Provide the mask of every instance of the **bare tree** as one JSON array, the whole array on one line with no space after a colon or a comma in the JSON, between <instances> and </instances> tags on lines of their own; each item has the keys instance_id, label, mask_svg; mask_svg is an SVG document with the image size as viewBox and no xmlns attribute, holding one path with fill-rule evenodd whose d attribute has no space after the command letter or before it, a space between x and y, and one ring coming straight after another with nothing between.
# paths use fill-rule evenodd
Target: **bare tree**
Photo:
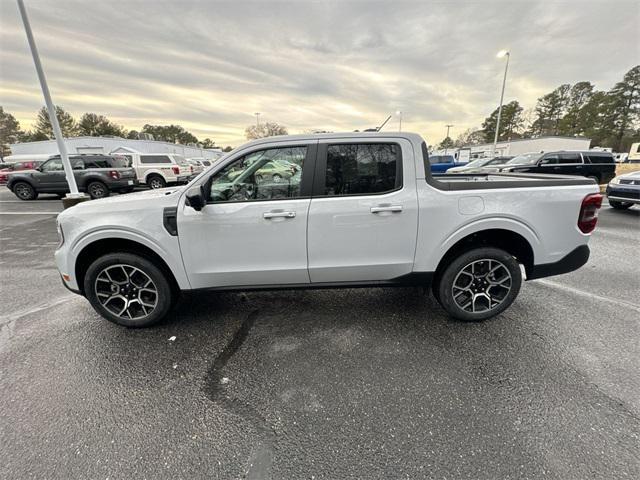
<instances>
[{"instance_id":1,"label":"bare tree","mask_svg":"<svg viewBox=\"0 0 640 480\"><path fill-rule=\"evenodd\" d=\"M248 126L245 130L246 139L251 140L255 139L288 134L287 128L275 122L268 122L258 125L254 125Z\"/></svg>"}]
</instances>

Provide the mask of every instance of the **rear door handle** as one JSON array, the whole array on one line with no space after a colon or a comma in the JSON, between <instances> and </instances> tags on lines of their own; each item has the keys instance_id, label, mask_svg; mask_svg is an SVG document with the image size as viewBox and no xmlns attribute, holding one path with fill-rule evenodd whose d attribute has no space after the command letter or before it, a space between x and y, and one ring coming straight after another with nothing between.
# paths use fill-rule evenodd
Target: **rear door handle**
<instances>
[{"instance_id":1,"label":"rear door handle","mask_svg":"<svg viewBox=\"0 0 640 480\"><path fill-rule=\"evenodd\" d=\"M384 205L386 206L381 206L371 207L370 210L371 213L392 212L396 213L398 212L402 212L403 209L402 205Z\"/></svg>"},{"instance_id":2,"label":"rear door handle","mask_svg":"<svg viewBox=\"0 0 640 480\"><path fill-rule=\"evenodd\" d=\"M296 216L296 212L292 211L274 211L270 212L266 212L262 214L264 219L283 218L295 218Z\"/></svg>"}]
</instances>

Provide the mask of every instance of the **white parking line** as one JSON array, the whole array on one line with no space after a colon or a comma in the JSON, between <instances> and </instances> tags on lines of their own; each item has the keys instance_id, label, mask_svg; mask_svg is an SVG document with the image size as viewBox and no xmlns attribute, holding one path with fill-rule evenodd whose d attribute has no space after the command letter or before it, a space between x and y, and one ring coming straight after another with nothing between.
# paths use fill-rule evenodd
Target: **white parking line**
<instances>
[{"instance_id":1,"label":"white parking line","mask_svg":"<svg viewBox=\"0 0 640 480\"><path fill-rule=\"evenodd\" d=\"M0 316L0 326L5 326L25 316L40 312L59 305L73 300L80 297L75 295L65 295L49 302L15 312L11 314Z\"/></svg>"},{"instance_id":2,"label":"white parking line","mask_svg":"<svg viewBox=\"0 0 640 480\"><path fill-rule=\"evenodd\" d=\"M53 212L0 212L0 215L57 215L62 212L55 211L51 211Z\"/></svg>"},{"instance_id":3,"label":"white parking line","mask_svg":"<svg viewBox=\"0 0 640 480\"><path fill-rule=\"evenodd\" d=\"M618 306L628 308L640 312L640 305L622 300L606 297L565 285L545 279L532 280L532 282L541 284L567 292L582 296L587 297Z\"/></svg>"}]
</instances>

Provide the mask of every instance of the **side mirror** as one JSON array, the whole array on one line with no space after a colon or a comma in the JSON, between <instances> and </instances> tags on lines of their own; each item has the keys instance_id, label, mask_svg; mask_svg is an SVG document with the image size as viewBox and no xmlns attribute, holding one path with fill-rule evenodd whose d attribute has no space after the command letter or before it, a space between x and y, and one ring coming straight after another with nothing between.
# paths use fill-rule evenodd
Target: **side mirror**
<instances>
[{"instance_id":1,"label":"side mirror","mask_svg":"<svg viewBox=\"0 0 640 480\"><path fill-rule=\"evenodd\" d=\"M186 198L188 202L188 205L192 207L195 211L201 211L204 206L205 206L206 202L201 186L197 186L189 189L186 194Z\"/></svg>"}]
</instances>

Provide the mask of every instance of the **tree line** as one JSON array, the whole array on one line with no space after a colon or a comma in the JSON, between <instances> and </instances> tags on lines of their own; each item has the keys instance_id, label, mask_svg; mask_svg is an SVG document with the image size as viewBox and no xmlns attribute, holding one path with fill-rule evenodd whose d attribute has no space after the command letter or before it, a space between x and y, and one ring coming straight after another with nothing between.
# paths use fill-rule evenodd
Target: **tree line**
<instances>
[{"instance_id":1,"label":"tree line","mask_svg":"<svg viewBox=\"0 0 640 480\"><path fill-rule=\"evenodd\" d=\"M617 152L625 152L629 150L632 143L640 142L640 64L630 70L608 91L598 91L590 81L581 81L574 84L563 84L538 99L534 108L525 110L516 99L503 105L498 141L545 136L583 136L592 139L592 146L608 147ZM481 128L468 129L459 135L456 139L446 138L440 143L440 148L448 148L494 142L498 112L497 107L483 122Z\"/></svg>"},{"instance_id":2,"label":"tree line","mask_svg":"<svg viewBox=\"0 0 640 480\"><path fill-rule=\"evenodd\" d=\"M110 120L106 116L93 113L84 113L78 121L62 107L56 106L56 115L64 137L85 136L116 136L129 139L138 139L140 133L152 134L155 140L160 140L184 145L191 144L199 144L203 148L213 148L217 145L209 137L201 141L194 135L179 125L155 125L145 124L141 130L127 130L122 126ZM0 158L10 155L9 144L20 142L27 142L54 139L53 131L46 108L42 107L37 114L36 121L31 130L23 131L15 117L0 106ZM222 151L230 151L233 147L227 146Z\"/></svg>"}]
</instances>

